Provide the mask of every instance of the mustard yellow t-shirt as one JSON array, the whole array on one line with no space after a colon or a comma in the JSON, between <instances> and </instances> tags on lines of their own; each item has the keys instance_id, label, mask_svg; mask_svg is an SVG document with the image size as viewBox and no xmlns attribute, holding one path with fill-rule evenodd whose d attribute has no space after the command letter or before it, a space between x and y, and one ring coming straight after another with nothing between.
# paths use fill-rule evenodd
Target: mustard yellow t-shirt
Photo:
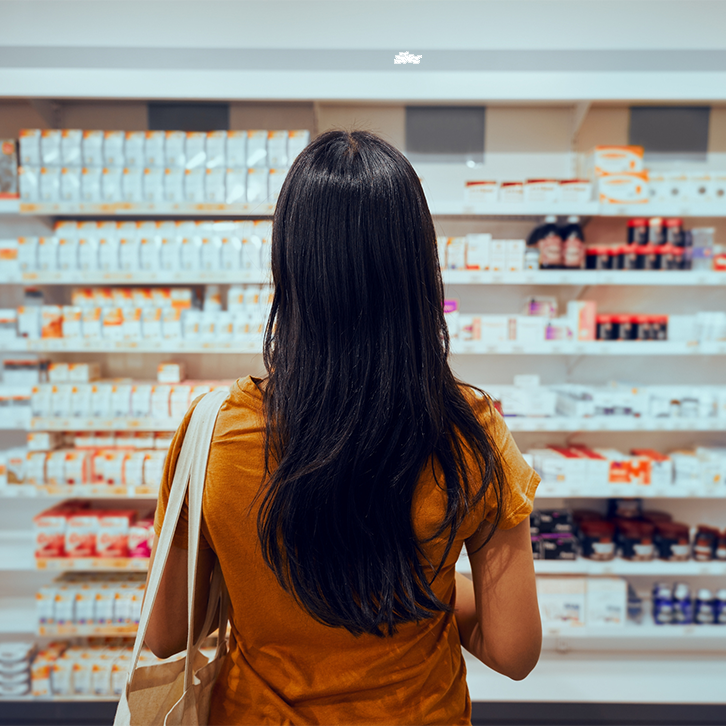
<instances>
[{"instance_id":1,"label":"mustard yellow t-shirt","mask_svg":"<svg viewBox=\"0 0 726 726\"><path fill-rule=\"evenodd\" d=\"M257 505L250 507L261 483L263 468L263 435L262 396L256 378L239 378L221 409L211 444L203 501L202 547L211 547L217 555L231 599L231 647L213 692L210 721L213 726L236 724L470 724L471 706L457 624L452 614L442 613L424 622L401 625L396 635L382 639L372 635L353 636L348 631L320 624L297 605L291 595L283 590L262 558L257 532ZM526 464L501 416L473 397L471 403L500 449L506 467L508 484L500 528L511 528L530 515L539 476ZM455 565L465 540L477 530L486 510L490 520L495 500L489 495L464 519L445 564L432 587L441 602L455 603ZM414 496L413 515L416 534L422 537L440 524L446 505L445 493L437 485L428 466ZM174 437L165 465L154 528L159 535L174 471L193 406ZM187 514L185 506L175 536L175 545L186 548ZM426 548L432 562L440 562L444 542L433 540Z\"/></svg>"}]
</instances>

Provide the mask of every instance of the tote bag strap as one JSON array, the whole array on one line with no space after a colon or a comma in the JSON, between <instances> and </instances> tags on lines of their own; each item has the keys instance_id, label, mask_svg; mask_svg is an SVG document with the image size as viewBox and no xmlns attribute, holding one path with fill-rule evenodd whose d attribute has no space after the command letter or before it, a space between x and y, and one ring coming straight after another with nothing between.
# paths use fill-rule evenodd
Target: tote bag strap
<instances>
[{"instance_id":1,"label":"tote bag strap","mask_svg":"<svg viewBox=\"0 0 726 726\"><path fill-rule=\"evenodd\" d=\"M222 390L205 395L196 407L190 420L176 466L161 532L157 544L155 556L149 577L130 665L127 690L131 685L148 628L152 609L157 598L165 565L171 550L173 538L185 499L193 462L199 454L202 442L206 440L206 450L202 449L206 466L211 436L219 409L228 392Z\"/></svg>"},{"instance_id":2,"label":"tote bag strap","mask_svg":"<svg viewBox=\"0 0 726 726\"><path fill-rule=\"evenodd\" d=\"M192 684L195 655L206 633L202 631L198 640L194 642L194 595L198 561L198 554L200 538L203 495L209 451L215 422L220 408L230 393L226 390L217 390L206 395L203 401L208 401L209 410L213 415L211 423L205 427L195 448L196 454L193 461L188 485L189 495L188 552L188 590L187 594L188 628L184 692L190 689ZM207 607L206 621L215 612L217 601L221 601L221 569L214 572L219 573L214 582L210 582L210 596ZM207 629L212 626L205 623Z\"/></svg>"}]
</instances>

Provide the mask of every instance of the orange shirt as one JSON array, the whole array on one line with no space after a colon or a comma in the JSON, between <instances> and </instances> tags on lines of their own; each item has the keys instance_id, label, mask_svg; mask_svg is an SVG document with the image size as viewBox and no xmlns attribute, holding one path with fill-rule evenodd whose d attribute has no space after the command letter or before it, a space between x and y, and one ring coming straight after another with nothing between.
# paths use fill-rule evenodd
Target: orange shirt
<instances>
[{"instance_id":1,"label":"orange shirt","mask_svg":"<svg viewBox=\"0 0 726 726\"><path fill-rule=\"evenodd\" d=\"M220 412L211 444L203 501L202 547L212 547L218 557L231 600L231 647L213 692L210 723L215 726L234 724L470 724L471 707L457 626L453 615L444 613L422 622L402 625L393 637L380 638L372 635L353 636L348 631L320 624L297 605L291 595L283 590L262 558L257 533L257 505L247 511L261 483L263 470L263 434L262 397L255 378L238 379ZM539 477L523 459L502 418L474 400L474 406L499 447L508 468L508 488L500 528L512 528L530 514ZM414 530L422 539L439 525L445 510L445 494L438 488L428 466L422 476L413 501ZM465 518L444 566L432 586L440 601L455 603L455 566L465 539L473 534L483 519L484 501ZM171 481L193 406L175 435L165 465L154 527L160 534ZM187 512L184 508L175 537L175 546L186 547ZM445 537L427 544L427 554L434 563L440 561ZM487 495L488 519L495 503Z\"/></svg>"}]
</instances>

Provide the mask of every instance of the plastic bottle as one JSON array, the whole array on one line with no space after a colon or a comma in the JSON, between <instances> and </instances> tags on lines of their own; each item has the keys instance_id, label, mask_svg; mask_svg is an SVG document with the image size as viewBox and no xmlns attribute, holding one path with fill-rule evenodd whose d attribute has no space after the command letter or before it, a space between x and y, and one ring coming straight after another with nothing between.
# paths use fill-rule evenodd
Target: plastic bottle
<instances>
[{"instance_id":1,"label":"plastic bottle","mask_svg":"<svg viewBox=\"0 0 726 726\"><path fill-rule=\"evenodd\" d=\"M567 218L567 223L563 228L561 233L562 243L562 252L563 264L566 269L583 269L585 261L585 244L584 233L580 224L580 218L577 216L571 216Z\"/></svg>"},{"instance_id":2,"label":"plastic bottle","mask_svg":"<svg viewBox=\"0 0 726 726\"><path fill-rule=\"evenodd\" d=\"M546 216L543 224L537 227L531 232L527 242L527 247L535 247L539 249L540 257L540 269L562 269L562 238L554 216Z\"/></svg>"}]
</instances>

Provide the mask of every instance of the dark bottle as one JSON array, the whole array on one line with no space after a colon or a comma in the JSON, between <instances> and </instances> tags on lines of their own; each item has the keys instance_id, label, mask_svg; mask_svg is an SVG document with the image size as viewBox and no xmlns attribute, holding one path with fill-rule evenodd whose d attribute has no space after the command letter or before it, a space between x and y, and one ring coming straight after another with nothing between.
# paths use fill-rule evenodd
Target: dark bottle
<instances>
[{"instance_id":1,"label":"dark bottle","mask_svg":"<svg viewBox=\"0 0 726 726\"><path fill-rule=\"evenodd\" d=\"M527 242L528 247L536 246L540 252L540 269L561 269L563 265L562 254L563 244L559 229L556 223L556 217L552 216L546 216L543 224L538 226L531 232Z\"/></svg>"},{"instance_id":2,"label":"dark bottle","mask_svg":"<svg viewBox=\"0 0 726 726\"><path fill-rule=\"evenodd\" d=\"M583 269L585 261L585 240L579 217L575 216L570 216L567 220L567 224L561 229L563 266L567 269Z\"/></svg>"}]
</instances>

